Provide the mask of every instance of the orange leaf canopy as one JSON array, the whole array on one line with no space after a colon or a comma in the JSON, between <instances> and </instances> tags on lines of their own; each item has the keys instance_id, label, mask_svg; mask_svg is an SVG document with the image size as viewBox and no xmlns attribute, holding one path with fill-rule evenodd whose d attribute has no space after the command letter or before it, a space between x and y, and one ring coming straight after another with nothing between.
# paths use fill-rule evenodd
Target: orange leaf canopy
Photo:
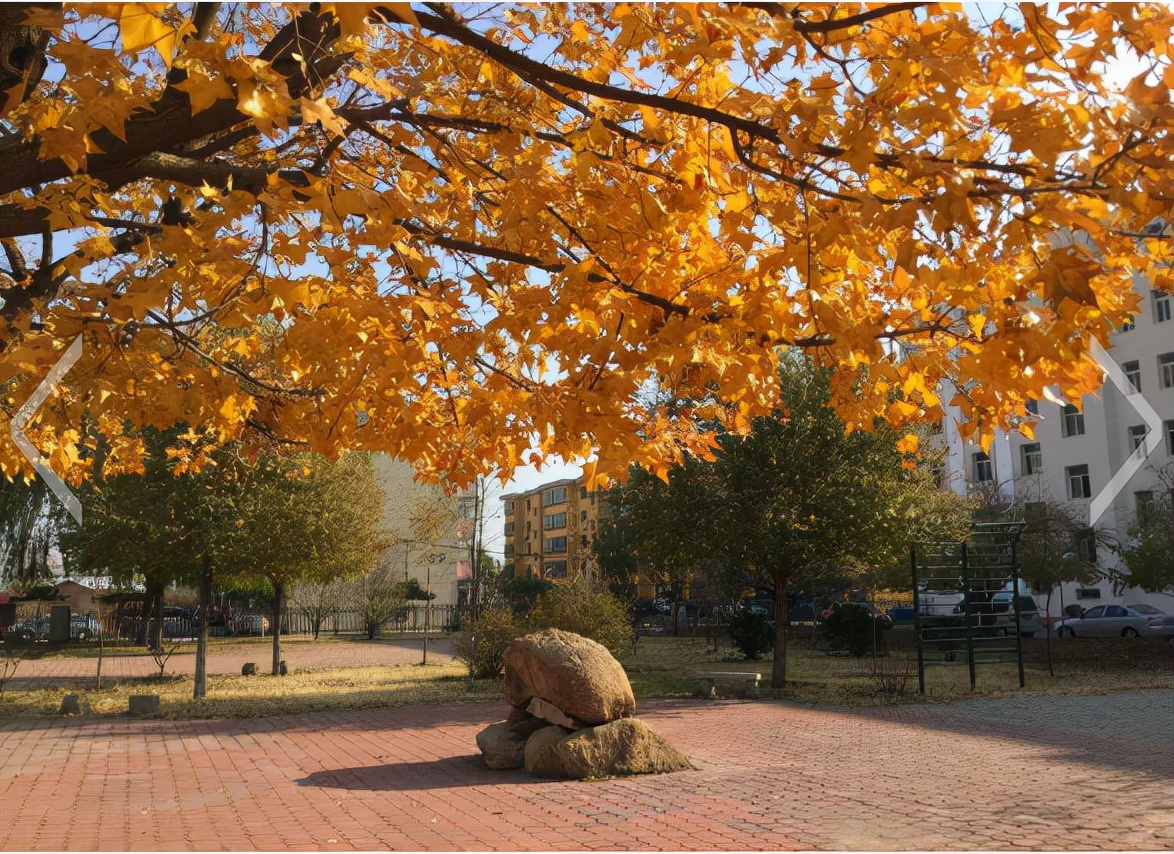
<instances>
[{"instance_id":1,"label":"orange leaf canopy","mask_svg":"<svg viewBox=\"0 0 1174 854\"><path fill-rule=\"evenodd\" d=\"M737 430L776 407L779 354L798 347L837 369L835 405L850 426L941 417L940 380L952 378L971 430L1008 426L1027 400L1054 386L1071 399L1100 385L1086 347L1138 312L1133 272L1169 282L1174 110L1171 105L1171 11L1162 5L1118 4L972 10L934 4L787 6L779 4L255 5L200 3L4 7L0 23L24 48L5 61L0 82L1 406L10 419L72 339L84 336L84 355L32 424L33 439L81 477L91 457L76 448L110 437L109 466L136 467L135 428L186 422L206 440L278 440L329 452L345 447L385 450L459 481L548 455L598 459L594 474L618 474L633 460L658 471L687 453L706 453L715 423ZM22 455L5 440L0 465L9 476L28 469Z\"/></svg>"}]
</instances>

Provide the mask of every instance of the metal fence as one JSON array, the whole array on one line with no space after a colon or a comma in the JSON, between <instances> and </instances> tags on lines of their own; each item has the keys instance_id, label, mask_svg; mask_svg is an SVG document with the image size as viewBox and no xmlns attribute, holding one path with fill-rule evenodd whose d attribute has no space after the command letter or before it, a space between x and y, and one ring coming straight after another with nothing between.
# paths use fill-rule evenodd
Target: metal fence
<instances>
[{"instance_id":1,"label":"metal fence","mask_svg":"<svg viewBox=\"0 0 1174 854\"><path fill-rule=\"evenodd\" d=\"M98 611L73 612L73 639L92 639L100 622L103 637L109 641L143 642L146 636L146 625L138 614L121 614L104 608L100 615ZM421 604L404 607L380 627L382 633L424 633L426 626L429 632L438 633L455 630L464 610L458 605ZM269 636L271 631L270 617L266 611L252 610L238 610L209 627L209 636ZM36 638L48 636L50 606L63 603L23 602L16 609L14 625L28 628ZM358 610L346 609L327 616L321 622L320 635L366 634L367 626ZM194 639L199 633L199 620L189 614L168 614L166 608L162 623L162 635L165 640ZM313 634L313 621L310 616L296 609L290 609L283 617L282 634Z\"/></svg>"}]
</instances>

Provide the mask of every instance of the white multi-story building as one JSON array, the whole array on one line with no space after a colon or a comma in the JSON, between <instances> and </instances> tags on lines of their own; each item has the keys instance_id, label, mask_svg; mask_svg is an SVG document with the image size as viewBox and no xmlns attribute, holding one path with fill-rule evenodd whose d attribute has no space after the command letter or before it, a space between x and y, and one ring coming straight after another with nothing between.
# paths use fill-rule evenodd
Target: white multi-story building
<instances>
[{"instance_id":1,"label":"white multi-story building","mask_svg":"<svg viewBox=\"0 0 1174 854\"><path fill-rule=\"evenodd\" d=\"M407 580L414 578L433 593L435 606L457 605L461 598L461 588L470 578L470 565L467 542L471 529L464 510L464 493L449 495L440 487L422 483L414 479L412 465L380 452L372 457L377 481L385 494L384 525L389 543L383 559L393 574Z\"/></svg>"},{"instance_id":2,"label":"white multi-story building","mask_svg":"<svg viewBox=\"0 0 1174 854\"><path fill-rule=\"evenodd\" d=\"M948 449L947 486L964 495L980 490L999 493L1005 502L1017 504L1038 501L1068 502L1076 514L1090 519L1089 506L1132 455L1143 455L1147 426L1130 399L1141 395L1163 420L1161 441L1096 522L1096 528L1112 542L1126 542L1139 507L1174 485L1159 474L1174 475L1174 295L1153 289L1138 275L1134 287L1144 299L1135 321L1114 334L1109 355L1122 369L1135 389L1126 396L1107 380L1098 396L1085 396L1079 409L1042 400L1034 403L1034 439L998 431L987 455L977 444L963 441L958 430L959 411L948 406L943 435ZM1096 604L1147 602L1168 613L1174 613L1174 596L1128 588L1118 593L1108 580L1092 585L1065 584L1061 596L1052 596L1052 612L1058 613L1062 603ZM1119 560L1111 548L1098 548L1097 563L1104 570L1121 569ZM949 389L943 399L954 396Z\"/></svg>"}]
</instances>

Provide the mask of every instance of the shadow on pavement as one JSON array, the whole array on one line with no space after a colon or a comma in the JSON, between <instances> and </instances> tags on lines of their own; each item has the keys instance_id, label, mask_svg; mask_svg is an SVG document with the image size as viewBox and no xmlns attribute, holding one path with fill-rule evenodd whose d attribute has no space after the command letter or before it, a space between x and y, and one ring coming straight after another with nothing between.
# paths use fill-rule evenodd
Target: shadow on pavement
<instances>
[{"instance_id":1,"label":"shadow on pavement","mask_svg":"<svg viewBox=\"0 0 1174 854\"><path fill-rule=\"evenodd\" d=\"M414 791L541 782L522 771L494 771L486 768L480 753L428 761L408 762L317 771L294 781L298 786L367 791Z\"/></svg>"}]
</instances>

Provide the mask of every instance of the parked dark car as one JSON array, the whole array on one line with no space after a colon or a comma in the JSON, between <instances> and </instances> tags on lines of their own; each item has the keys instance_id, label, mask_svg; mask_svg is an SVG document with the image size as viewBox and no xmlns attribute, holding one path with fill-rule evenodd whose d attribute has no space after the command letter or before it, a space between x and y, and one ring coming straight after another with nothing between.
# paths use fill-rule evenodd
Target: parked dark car
<instances>
[{"instance_id":1,"label":"parked dark car","mask_svg":"<svg viewBox=\"0 0 1174 854\"><path fill-rule=\"evenodd\" d=\"M894 628L909 627L913 626L915 621L915 609L911 606L894 606L889 608L886 612Z\"/></svg>"},{"instance_id":2,"label":"parked dark car","mask_svg":"<svg viewBox=\"0 0 1174 854\"><path fill-rule=\"evenodd\" d=\"M28 618L12 625L5 632L5 639L14 642L29 642L48 639L50 635L50 617L42 615ZM101 632L101 625L96 618L83 614L72 614L70 620L70 640L86 641L99 636Z\"/></svg>"},{"instance_id":3,"label":"parked dark car","mask_svg":"<svg viewBox=\"0 0 1174 854\"><path fill-rule=\"evenodd\" d=\"M49 618L45 616L27 618L11 625L5 632L5 640L11 643L30 642L49 638Z\"/></svg>"}]
</instances>

